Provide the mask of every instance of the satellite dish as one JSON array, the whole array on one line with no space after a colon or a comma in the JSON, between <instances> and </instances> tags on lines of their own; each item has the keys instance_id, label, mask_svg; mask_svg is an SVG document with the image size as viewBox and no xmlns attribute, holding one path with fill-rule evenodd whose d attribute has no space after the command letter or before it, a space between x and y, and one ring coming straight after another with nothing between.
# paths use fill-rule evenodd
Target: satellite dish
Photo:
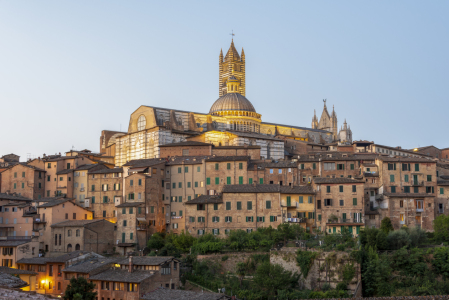
<instances>
[{"instance_id":1,"label":"satellite dish","mask_svg":"<svg viewBox=\"0 0 449 300\"><path fill-rule=\"evenodd\" d=\"M226 291L224 287L222 289L223 294L224 292L225 294L225 290Z\"/></svg>"}]
</instances>

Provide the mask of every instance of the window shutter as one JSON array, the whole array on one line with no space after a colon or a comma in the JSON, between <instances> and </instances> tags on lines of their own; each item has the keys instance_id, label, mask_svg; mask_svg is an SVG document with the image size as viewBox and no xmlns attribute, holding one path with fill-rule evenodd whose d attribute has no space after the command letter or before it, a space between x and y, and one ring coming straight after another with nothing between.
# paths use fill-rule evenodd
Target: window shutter
<instances>
[{"instance_id":1,"label":"window shutter","mask_svg":"<svg viewBox=\"0 0 449 300\"><path fill-rule=\"evenodd\" d=\"M303 203L303 196L299 196L299 203Z\"/></svg>"},{"instance_id":2,"label":"window shutter","mask_svg":"<svg viewBox=\"0 0 449 300\"><path fill-rule=\"evenodd\" d=\"M343 213L342 215L344 220L346 220L346 213Z\"/></svg>"}]
</instances>

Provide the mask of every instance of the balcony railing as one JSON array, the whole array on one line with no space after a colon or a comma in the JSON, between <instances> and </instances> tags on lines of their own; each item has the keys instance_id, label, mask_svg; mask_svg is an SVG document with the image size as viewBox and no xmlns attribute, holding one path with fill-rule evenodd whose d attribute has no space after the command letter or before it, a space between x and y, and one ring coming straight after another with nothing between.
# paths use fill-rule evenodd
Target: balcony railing
<instances>
[{"instance_id":1,"label":"balcony railing","mask_svg":"<svg viewBox=\"0 0 449 300\"><path fill-rule=\"evenodd\" d=\"M422 212L425 210L422 208L416 208L416 212Z\"/></svg>"},{"instance_id":2,"label":"balcony railing","mask_svg":"<svg viewBox=\"0 0 449 300\"><path fill-rule=\"evenodd\" d=\"M290 223L305 223L307 222L307 218L285 218L285 222Z\"/></svg>"},{"instance_id":3,"label":"balcony railing","mask_svg":"<svg viewBox=\"0 0 449 300\"><path fill-rule=\"evenodd\" d=\"M424 181L419 181L413 180L412 183L413 186L424 186Z\"/></svg>"},{"instance_id":4,"label":"balcony railing","mask_svg":"<svg viewBox=\"0 0 449 300\"><path fill-rule=\"evenodd\" d=\"M400 225L404 225L405 223L405 221L400 221Z\"/></svg>"},{"instance_id":5,"label":"balcony railing","mask_svg":"<svg viewBox=\"0 0 449 300\"><path fill-rule=\"evenodd\" d=\"M137 230L147 230L147 225L146 224L142 224L137 226Z\"/></svg>"}]
</instances>

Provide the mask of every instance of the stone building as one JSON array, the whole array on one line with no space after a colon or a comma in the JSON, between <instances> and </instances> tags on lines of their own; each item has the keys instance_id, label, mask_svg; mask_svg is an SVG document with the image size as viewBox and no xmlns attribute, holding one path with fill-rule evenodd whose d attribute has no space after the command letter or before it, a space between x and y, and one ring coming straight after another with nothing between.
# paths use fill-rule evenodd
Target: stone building
<instances>
[{"instance_id":1,"label":"stone building","mask_svg":"<svg viewBox=\"0 0 449 300\"><path fill-rule=\"evenodd\" d=\"M93 213L93 217L97 219L105 219L114 223L116 222L116 218L115 205L120 204L123 196L123 168L114 168L112 169L102 169L88 170L87 189L87 197L85 198L84 207L88 208Z\"/></svg>"},{"instance_id":2,"label":"stone building","mask_svg":"<svg viewBox=\"0 0 449 300\"><path fill-rule=\"evenodd\" d=\"M8 194L0 194L0 237L5 238L17 239L21 238L26 239L30 239L34 235L33 228L33 222L32 213L35 212L35 208L31 206L31 199L16 195Z\"/></svg>"},{"instance_id":3,"label":"stone building","mask_svg":"<svg viewBox=\"0 0 449 300\"><path fill-rule=\"evenodd\" d=\"M389 217L395 229L405 226L412 227L416 226L428 231L432 231L433 227L432 223L434 219L435 201L435 191L437 186L436 169L436 162L428 159L408 157L396 157L380 156L376 159L376 163L379 167L379 179L380 181L379 194L376 198L377 203L381 217Z\"/></svg>"},{"instance_id":4,"label":"stone building","mask_svg":"<svg viewBox=\"0 0 449 300\"><path fill-rule=\"evenodd\" d=\"M93 251L97 253L112 253L113 251L115 234L114 224L106 220L77 220L64 221L51 225L51 237L50 250L53 255L68 253L79 250L84 251Z\"/></svg>"},{"instance_id":5,"label":"stone building","mask_svg":"<svg viewBox=\"0 0 449 300\"><path fill-rule=\"evenodd\" d=\"M435 204L435 218L442 214L447 215L449 215L449 180L438 180L437 183L436 193Z\"/></svg>"},{"instance_id":6,"label":"stone building","mask_svg":"<svg viewBox=\"0 0 449 300\"><path fill-rule=\"evenodd\" d=\"M3 267L18 268L17 262L24 258L29 258L34 257L38 255L38 242L34 239L17 239L15 240L0 240L0 256L1 266Z\"/></svg>"},{"instance_id":7,"label":"stone building","mask_svg":"<svg viewBox=\"0 0 449 300\"><path fill-rule=\"evenodd\" d=\"M290 161L286 160L286 161L269 162L265 161L251 161L248 165L248 184L258 183L259 184L278 184L282 186L294 186L300 184L298 168L298 165L296 161Z\"/></svg>"},{"instance_id":8,"label":"stone building","mask_svg":"<svg viewBox=\"0 0 449 300\"><path fill-rule=\"evenodd\" d=\"M324 108L322 120L311 128L263 122L262 117L246 97L245 75L246 75L244 54L240 57L232 44L225 58L220 54L219 73L219 97L212 105L208 113L200 113L142 105L135 111L131 115L127 133L103 131L100 140L102 152L114 147L109 153L115 152L115 165L120 166L133 159L146 159L162 157L160 146L173 143L192 141L213 144L217 146L260 146L260 156L266 158L280 159L284 158L284 139L298 140L322 144L337 141L337 119L334 111L331 117ZM351 134L347 133L344 138L348 140Z\"/></svg>"},{"instance_id":9,"label":"stone building","mask_svg":"<svg viewBox=\"0 0 449 300\"><path fill-rule=\"evenodd\" d=\"M328 177L316 177L311 180L316 194L317 230L329 233L339 233L344 228L354 235L358 235L360 231L364 226L364 184L363 180L357 180L352 178L338 177L334 178Z\"/></svg>"},{"instance_id":10,"label":"stone building","mask_svg":"<svg viewBox=\"0 0 449 300\"><path fill-rule=\"evenodd\" d=\"M34 199L39 199L44 197L45 193L45 177L46 171L42 169L32 166L24 164L17 164L6 170L1 173L1 193L15 193L27 198Z\"/></svg>"},{"instance_id":11,"label":"stone building","mask_svg":"<svg viewBox=\"0 0 449 300\"><path fill-rule=\"evenodd\" d=\"M73 197L78 205L85 207L85 200L88 195L88 191L89 187L88 182L88 171L92 171L108 169L104 164L85 164L87 165L82 165L75 169L73 175Z\"/></svg>"},{"instance_id":12,"label":"stone building","mask_svg":"<svg viewBox=\"0 0 449 300\"><path fill-rule=\"evenodd\" d=\"M260 227L276 227L283 222L283 211L281 199L281 190L285 189L290 193L295 192L289 187L282 187L278 185L238 184L236 185L225 185L221 195L203 195L190 201L184 203L186 211L186 231L195 236L211 233L215 235L223 236L234 229L240 229L250 232ZM284 211L286 217L287 210L285 206Z\"/></svg>"},{"instance_id":13,"label":"stone building","mask_svg":"<svg viewBox=\"0 0 449 300\"><path fill-rule=\"evenodd\" d=\"M172 257L137 257L129 256L131 257L117 263L117 267L110 268L97 274L89 276L89 281L93 282L96 286L94 291L97 292L98 299L112 299L135 300L141 299L141 296L152 291L159 287L163 287L171 289L179 288L179 284L180 280L179 276L180 262Z\"/></svg>"},{"instance_id":14,"label":"stone building","mask_svg":"<svg viewBox=\"0 0 449 300\"><path fill-rule=\"evenodd\" d=\"M145 219L145 205L143 201L135 200L137 201L123 203L117 206L117 222L116 241L115 245L119 248L115 250L123 255L126 255L127 251L137 248L138 249L143 249L146 245L147 238L146 231L147 229Z\"/></svg>"},{"instance_id":15,"label":"stone building","mask_svg":"<svg viewBox=\"0 0 449 300\"><path fill-rule=\"evenodd\" d=\"M58 223L69 220L92 220L92 212L72 202L72 199L64 198L57 198L55 199L41 199L41 201L37 207L37 213L34 217L33 230L39 237L39 252L42 253L50 251L50 245L52 241L54 242L52 234L51 226ZM51 251L48 255L52 255ZM56 253L58 256L60 253Z\"/></svg>"},{"instance_id":16,"label":"stone building","mask_svg":"<svg viewBox=\"0 0 449 300\"><path fill-rule=\"evenodd\" d=\"M65 193L61 191L69 192L67 191L73 191L73 175L72 171L78 167L85 164L92 164L93 162L86 157L70 156L62 156L58 155L55 157L44 157L45 163L46 179L45 183L46 197L50 197L59 196ZM61 174L65 174L62 177ZM74 196L72 195L66 195L69 196Z\"/></svg>"}]
</instances>

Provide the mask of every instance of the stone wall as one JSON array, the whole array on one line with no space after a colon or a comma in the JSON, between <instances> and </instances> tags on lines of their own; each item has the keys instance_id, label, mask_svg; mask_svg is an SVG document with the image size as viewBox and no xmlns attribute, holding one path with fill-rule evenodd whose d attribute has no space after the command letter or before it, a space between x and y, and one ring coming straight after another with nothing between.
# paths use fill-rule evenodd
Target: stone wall
<instances>
[{"instance_id":1,"label":"stone wall","mask_svg":"<svg viewBox=\"0 0 449 300\"><path fill-rule=\"evenodd\" d=\"M234 252L236 253L221 254L199 255L197 257L198 261L207 260L217 263L221 265L221 271L224 273L230 272L232 273L236 273L236 268L237 264L245 261L253 255L258 254L265 255L269 253L265 252L247 252L249 253L241 252ZM222 258L227 256L228 257L224 262Z\"/></svg>"},{"instance_id":2,"label":"stone wall","mask_svg":"<svg viewBox=\"0 0 449 300\"><path fill-rule=\"evenodd\" d=\"M313 263L306 278L301 275L300 282L300 287L313 290L316 289L320 289L323 284L327 282L332 288L336 287L338 283L343 282L339 274L343 265L346 263L353 263L356 270L355 276L354 277L348 286L349 292L351 295L355 290L358 282L361 278L360 271L360 267L357 262L353 261L349 258L349 253L345 252L324 252L311 249L310 251L318 252L319 254ZM296 251L300 248L290 247L285 247L278 251L271 251L270 256L270 262L273 264L280 264L284 269L301 274L301 270L296 261Z\"/></svg>"}]
</instances>

